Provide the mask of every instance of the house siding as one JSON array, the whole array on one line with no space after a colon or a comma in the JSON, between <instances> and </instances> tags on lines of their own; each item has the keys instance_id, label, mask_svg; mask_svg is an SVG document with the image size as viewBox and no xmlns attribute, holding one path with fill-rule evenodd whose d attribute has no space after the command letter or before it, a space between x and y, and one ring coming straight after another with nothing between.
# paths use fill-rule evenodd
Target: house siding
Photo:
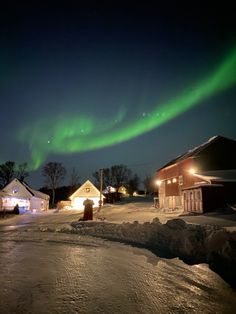
<instances>
[{"instance_id":1,"label":"house siding","mask_svg":"<svg viewBox=\"0 0 236 314\"><path fill-rule=\"evenodd\" d=\"M13 179L2 191L5 195L5 197L3 193L2 200L2 209L12 211L17 203L21 214L22 213L32 210L47 210L49 203L49 196L45 194L38 191L32 189L27 185L23 182L21 182L17 179Z\"/></svg>"},{"instance_id":2,"label":"house siding","mask_svg":"<svg viewBox=\"0 0 236 314\"><path fill-rule=\"evenodd\" d=\"M161 183L158 189L159 199L160 208L169 208L173 209L178 208L184 208L183 199L183 189L189 186L191 186L199 182L199 179L193 176L189 171L191 169L198 169L199 165L195 159L190 158L181 162L163 169L158 172L157 178Z\"/></svg>"},{"instance_id":3,"label":"house siding","mask_svg":"<svg viewBox=\"0 0 236 314\"><path fill-rule=\"evenodd\" d=\"M87 199L89 199L93 201L94 203L93 207L99 207L100 197L100 191L88 180L80 187L69 197L71 200L71 208L74 209L79 209L79 210L84 208L84 206L83 202ZM101 194L101 196L102 203L105 197L102 195Z\"/></svg>"},{"instance_id":4,"label":"house siding","mask_svg":"<svg viewBox=\"0 0 236 314\"><path fill-rule=\"evenodd\" d=\"M218 201L218 206L222 204L221 200L223 196L218 197L217 193L224 191L224 198L231 202L236 200L236 193L235 183L223 183L224 189L214 189L204 188L194 189L198 186L210 184L214 184L213 181L201 175L204 171L229 170L236 169L236 141L219 136L216 136L201 145L173 160L157 171L157 180L162 183L158 184L159 206L161 208L182 209L186 211L200 213L206 210L210 210L217 207L217 203L214 203L213 194ZM195 169L196 175L190 172L190 169ZM191 187L195 188L191 190L187 190Z\"/></svg>"}]
</instances>

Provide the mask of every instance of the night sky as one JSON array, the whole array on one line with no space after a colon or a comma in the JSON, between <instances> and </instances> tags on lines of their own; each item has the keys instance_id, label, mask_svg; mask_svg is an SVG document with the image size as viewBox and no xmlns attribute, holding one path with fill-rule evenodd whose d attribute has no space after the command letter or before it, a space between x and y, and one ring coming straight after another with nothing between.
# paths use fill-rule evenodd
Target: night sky
<instances>
[{"instance_id":1,"label":"night sky","mask_svg":"<svg viewBox=\"0 0 236 314\"><path fill-rule=\"evenodd\" d=\"M236 139L236 21L234 8L226 3L202 6L197 1L186 4L155 5L150 1L84 1L84 5L76 6L69 2L31 1L16 4L12 0L9 5L2 6L0 12L0 65L1 69L0 96L1 163L11 160L17 163L28 162L32 171L28 181L34 189L43 186L42 166L49 161L61 162L69 172L73 167L78 170L81 183L88 179L93 179L92 172L119 164L124 164L143 179L146 175L154 176L156 170L172 159L216 135L220 135Z\"/></svg>"}]
</instances>

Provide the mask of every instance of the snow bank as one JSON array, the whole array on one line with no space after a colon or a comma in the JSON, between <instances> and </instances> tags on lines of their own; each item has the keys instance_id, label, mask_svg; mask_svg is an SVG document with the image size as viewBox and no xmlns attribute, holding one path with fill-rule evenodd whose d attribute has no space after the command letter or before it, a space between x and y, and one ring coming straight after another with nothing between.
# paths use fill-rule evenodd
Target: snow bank
<instances>
[{"instance_id":1,"label":"snow bank","mask_svg":"<svg viewBox=\"0 0 236 314\"><path fill-rule=\"evenodd\" d=\"M93 221L88 221L74 222L70 225L75 228L73 232L83 235L87 235L99 237L110 240L122 242L144 247L150 249L158 256L167 258L178 257L185 262L189 264L194 264L205 263L209 264L210 268L216 272L229 283L236 288L236 232L228 232L221 227L209 225L194 225L185 223L182 219L176 219L170 220L165 224L161 224L158 218L154 218L152 222L146 222L142 224L136 221L132 223L126 222L121 224Z\"/></svg>"}]
</instances>

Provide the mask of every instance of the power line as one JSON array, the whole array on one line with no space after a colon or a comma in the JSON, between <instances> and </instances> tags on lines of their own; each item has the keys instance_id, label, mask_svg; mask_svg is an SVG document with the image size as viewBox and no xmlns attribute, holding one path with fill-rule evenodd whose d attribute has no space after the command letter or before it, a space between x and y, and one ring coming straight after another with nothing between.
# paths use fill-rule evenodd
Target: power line
<instances>
[{"instance_id":1,"label":"power line","mask_svg":"<svg viewBox=\"0 0 236 314\"><path fill-rule=\"evenodd\" d=\"M130 164L125 166L130 167L140 167L148 165L154 164L154 162L156 163L156 161L152 161L149 162L137 164Z\"/></svg>"}]
</instances>

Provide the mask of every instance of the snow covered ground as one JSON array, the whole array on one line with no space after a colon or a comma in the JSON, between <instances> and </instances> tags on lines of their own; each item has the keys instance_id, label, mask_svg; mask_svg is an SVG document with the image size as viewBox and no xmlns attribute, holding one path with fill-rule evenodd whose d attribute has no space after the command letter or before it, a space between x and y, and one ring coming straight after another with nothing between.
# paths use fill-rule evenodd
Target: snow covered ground
<instances>
[{"instance_id":1,"label":"snow covered ground","mask_svg":"<svg viewBox=\"0 0 236 314\"><path fill-rule=\"evenodd\" d=\"M153 199L150 197L137 197L133 198L124 199L120 202L115 204L108 204L104 205L99 216L101 218L105 218L105 221L114 223L118 223L138 221L139 223L152 222L153 219L157 217L163 225L165 223L169 220L179 218L183 219L186 223L205 225L214 225L222 227L229 231L236 231L236 211L225 209L224 211L218 212L209 213L201 215L184 215L183 210L161 210L154 207Z\"/></svg>"},{"instance_id":2,"label":"snow covered ground","mask_svg":"<svg viewBox=\"0 0 236 314\"><path fill-rule=\"evenodd\" d=\"M236 262L235 246L236 240L236 213L233 211L226 211L223 213L216 213L194 216L183 216L183 212L163 211L155 208L151 198L139 197L135 198L127 198L116 204L106 204L98 214L94 209L94 221L79 222L83 212L65 210L59 211L50 210L49 212L40 214L30 214L17 216L9 220L1 220L0 224L5 225L5 230L13 228L26 228L27 231L38 230L44 232L52 232L75 233L103 238L127 243L148 248L154 252L159 256L168 257L177 257L190 264L206 263L226 280L236 287L236 271L234 266Z\"/></svg>"},{"instance_id":3,"label":"snow covered ground","mask_svg":"<svg viewBox=\"0 0 236 314\"><path fill-rule=\"evenodd\" d=\"M145 249L92 237L62 232L40 232L32 226L38 219L42 222L40 228L45 228L47 224L39 215L35 215L33 220L19 226L14 230L14 224L0 225L0 250L1 254L0 265L1 270L0 283L1 290L0 307L0 313L7 314L79 314L119 314L155 314L178 313L187 314L191 313L224 314L235 314L236 302L236 292L205 264L189 266L177 258L171 259L164 259ZM59 227L59 218L53 228ZM51 229L53 224L51 220ZM9 229L4 231L5 227Z\"/></svg>"},{"instance_id":4,"label":"snow covered ground","mask_svg":"<svg viewBox=\"0 0 236 314\"><path fill-rule=\"evenodd\" d=\"M226 228L236 227L234 211L222 215L218 213L198 216L181 216L183 213L161 212L155 208L151 198L136 198L126 199L119 203L105 205L98 216L95 209L93 221L79 221L84 212L67 210L59 211L53 210L43 213L31 213L0 220L0 247L1 255L0 266L2 270L0 281L2 292L0 303L0 313L51 313L154 313L235 313L235 298L236 276L235 268L236 258L235 254L236 232L228 232Z\"/></svg>"},{"instance_id":5,"label":"snow covered ground","mask_svg":"<svg viewBox=\"0 0 236 314\"><path fill-rule=\"evenodd\" d=\"M184 216L183 212L161 211L155 208L150 200L140 198L138 202L137 199L128 199L116 205L106 205L96 216L98 220L85 222L73 222L72 224L76 229L79 234L86 235L97 236L103 238L142 246L148 248L160 256L167 257L178 257L185 262L190 264L207 263L215 271L236 288L236 272L234 266L236 262L235 246L236 244L236 213L232 210L226 210L221 212L194 216Z\"/></svg>"},{"instance_id":6,"label":"snow covered ground","mask_svg":"<svg viewBox=\"0 0 236 314\"><path fill-rule=\"evenodd\" d=\"M154 218L158 218L163 225L169 220L179 218L183 219L186 222L191 224L210 225L216 225L224 228L229 231L236 231L236 211L225 210L224 212L219 213L210 213L202 215L190 216L184 216L182 210L176 211L162 211L154 207L153 198L151 197L136 197L132 198L125 198L118 203L112 204L105 204L102 208L98 216L97 215L97 209L94 210L94 221L99 221L103 220L110 223L122 224L124 222L131 222L138 221L139 223L152 222ZM61 225L68 226L72 221L76 221L83 216L83 210L78 211L76 210L49 210L48 212L42 213L38 213L26 215L28 218L21 216L14 216L10 218L11 222L21 223L21 220L34 219L31 217L37 217L37 224L40 222L55 225ZM9 219L5 219L0 219L0 224L8 224Z\"/></svg>"}]
</instances>

